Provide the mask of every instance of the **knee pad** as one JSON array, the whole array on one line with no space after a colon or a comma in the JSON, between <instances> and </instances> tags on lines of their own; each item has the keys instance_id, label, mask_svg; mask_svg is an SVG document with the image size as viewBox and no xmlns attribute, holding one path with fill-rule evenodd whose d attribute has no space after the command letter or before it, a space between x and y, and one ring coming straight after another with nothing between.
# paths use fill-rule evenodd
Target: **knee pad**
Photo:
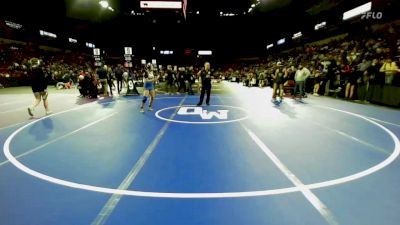
<instances>
[{"instance_id":1,"label":"knee pad","mask_svg":"<svg viewBox=\"0 0 400 225\"><path fill-rule=\"evenodd\" d=\"M146 103L148 97L147 96L143 96L143 98L142 102L145 103Z\"/></svg>"},{"instance_id":2,"label":"knee pad","mask_svg":"<svg viewBox=\"0 0 400 225\"><path fill-rule=\"evenodd\" d=\"M41 92L42 99L45 101L46 101L48 97L48 93L46 89L44 92Z\"/></svg>"}]
</instances>

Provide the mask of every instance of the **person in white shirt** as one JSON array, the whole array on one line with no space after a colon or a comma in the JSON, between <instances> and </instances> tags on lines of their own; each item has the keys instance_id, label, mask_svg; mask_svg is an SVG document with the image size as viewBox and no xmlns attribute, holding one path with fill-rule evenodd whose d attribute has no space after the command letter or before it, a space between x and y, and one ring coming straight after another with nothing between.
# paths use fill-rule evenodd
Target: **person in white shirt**
<instances>
[{"instance_id":1,"label":"person in white shirt","mask_svg":"<svg viewBox=\"0 0 400 225\"><path fill-rule=\"evenodd\" d=\"M300 98L301 100L304 95L304 91L305 83L306 80L310 75L311 74L309 70L301 64L300 63L297 72L296 70L295 77L295 86L293 96L294 99L296 99L297 90L299 90L300 94L299 100Z\"/></svg>"},{"instance_id":2,"label":"person in white shirt","mask_svg":"<svg viewBox=\"0 0 400 225\"><path fill-rule=\"evenodd\" d=\"M125 87L128 87L128 82L129 74L127 69L125 69L122 76L123 78L123 80Z\"/></svg>"}]
</instances>

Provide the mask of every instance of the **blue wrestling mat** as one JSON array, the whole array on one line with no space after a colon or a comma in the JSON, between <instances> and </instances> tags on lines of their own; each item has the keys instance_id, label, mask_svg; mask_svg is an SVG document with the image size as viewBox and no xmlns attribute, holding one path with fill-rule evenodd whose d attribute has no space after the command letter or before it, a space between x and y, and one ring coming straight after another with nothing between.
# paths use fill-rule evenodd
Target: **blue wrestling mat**
<instances>
[{"instance_id":1,"label":"blue wrestling mat","mask_svg":"<svg viewBox=\"0 0 400 225\"><path fill-rule=\"evenodd\" d=\"M362 105L325 98L310 97L302 103L287 99L278 107L274 107L267 89L253 89L227 84L226 89L244 89L233 94L212 95L211 106L195 106L199 96L157 96L152 112L139 113L141 97L131 97L99 100L8 128L0 129L0 139L3 152L0 157L0 225L132 225L310 225L333 224L356 225L398 225L400 220L400 164L398 157L400 150L400 114L398 110Z\"/></svg>"}]
</instances>

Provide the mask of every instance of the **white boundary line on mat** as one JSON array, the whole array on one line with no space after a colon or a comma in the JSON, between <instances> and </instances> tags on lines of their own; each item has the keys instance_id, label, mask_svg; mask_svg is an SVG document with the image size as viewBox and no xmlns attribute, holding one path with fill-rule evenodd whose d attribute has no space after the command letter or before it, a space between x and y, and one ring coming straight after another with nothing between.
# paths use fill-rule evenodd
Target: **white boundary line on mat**
<instances>
[{"instance_id":1,"label":"white boundary line on mat","mask_svg":"<svg viewBox=\"0 0 400 225\"><path fill-rule=\"evenodd\" d=\"M109 188L95 186L77 183L49 176L31 169L24 165L13 156L10 151L10 145L14 137L20 132L27 127L47 117L45 117L23 126L12 133L6 140L3 146L3 150L6 157L12 164L22 171L30 175L49 182L60 185L72 188L96 192L132 196L161 198L230 198L262 196L275 195L302 191L299 187L292 187L268 190L237 192L207 193L181 193L159 192L152 192L129 190L124 190ZM393 162L400 154L400 142L396 135L391 132L390 130L376 122L361 115L345 111L327 107L321 107L323 108L348 114L365 120L377 126L386 132L393 140L395 147L392 154L382 162L372 167L357 173L345 177L306 185L305 188L310 189L324 188L349 182L359 179L372 174L384 168Z\"/></svg>"}]
</instances>

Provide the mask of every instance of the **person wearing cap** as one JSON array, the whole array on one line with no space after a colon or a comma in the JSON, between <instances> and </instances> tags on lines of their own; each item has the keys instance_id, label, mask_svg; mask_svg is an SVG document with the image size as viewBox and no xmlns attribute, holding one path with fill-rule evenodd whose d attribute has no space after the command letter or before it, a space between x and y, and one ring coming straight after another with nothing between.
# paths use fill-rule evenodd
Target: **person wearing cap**
<instances>
[{"instance_id":1,"label":"person wearing cap","mask_svg":"<svg viewBox=\"0 0 400 225\"><path fill-rule=\"evenodd\" d=\"M148 111L152 111L154 109L152 108L155 96L155 86L154 84L156 80L156 77L154 73L153 65L149 63L146 67L143 80L144 86L143 85L144 89L143 98L141 107L140 112L144 113L144 108L149 95L150 97L150 99Z\"/></svg>"},{"instance_id":2,"label":"person wearing cap","mask_svg":"<svg viewBox=\"0 0 400 225\"><path fill-rule=\"evenodd\" d=\"M283 66L281 62L277 62L277 69L275 70L275 74L272 74L273 84L273 92L272 101L275 102L276 102L276 98L279 90L280 101L282 102L283 96L284 90L283 92L283 87L285 82L285 78L288 76L287 71Z\"/></svg>"},{"instance_id":3,"label":"person wearing cap","mask_svg":"<svg viewBox=\"0 0 400 225\"><path fill-rule=\"evenodd\" d=\"M28 108L28 114L32 117L34 116L34 112L36 107L40 104L41 100L43 100L43 102L46 114L47 115L51 114L51 111L49 109L48 99L47 82L46 77L42 68L41 69L41 64L40 60L36 58L33 58L29 61L30 65L29 73L29 78L32 89L35 99L35 100L32 106Z\"/></svg>"}]
</instances>

